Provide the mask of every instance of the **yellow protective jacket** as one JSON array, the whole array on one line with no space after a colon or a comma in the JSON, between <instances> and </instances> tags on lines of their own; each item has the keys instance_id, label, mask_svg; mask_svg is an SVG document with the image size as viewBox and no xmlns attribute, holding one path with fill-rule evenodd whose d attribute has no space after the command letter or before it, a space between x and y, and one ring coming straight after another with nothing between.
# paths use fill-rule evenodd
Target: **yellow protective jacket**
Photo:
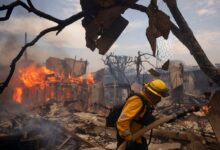
<instances>
[{"instance_id":1,"label":"yellow protective jacket","mask_svg":"<svg viewBox=\"0 0 220 150\"><path fill-rule=\"evenodd\" d=\"M143 125L139 124L134 121L134 119L138 119L139 117L143 117L147 111L146 107L140 114L140 111L142 107L143 103L141 99L137 96L131 96L126 102L124 106L120 116L118 120L117 121L117 129L119 133L119 134L122 138L127 136L131 135L137 131L142 128ZM145 97L146 100L149 100L150 105L151 103L151 102L147 96L147 95L142 92L140 94ZM141 138L140 138L136 140L136 142L141 143Z\"/></svg>"}]
</instances>

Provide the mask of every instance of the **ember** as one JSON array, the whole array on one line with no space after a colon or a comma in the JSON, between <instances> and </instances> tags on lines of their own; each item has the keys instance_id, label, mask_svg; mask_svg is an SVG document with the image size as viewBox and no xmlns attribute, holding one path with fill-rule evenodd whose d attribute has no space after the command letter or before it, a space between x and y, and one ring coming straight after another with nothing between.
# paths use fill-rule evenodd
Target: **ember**
<instances>
[{"instance_id":1,"label":"ember","mask_svg":"<svg viewBox=\"0 0 220 150\"><path fill-rule=\"evenodd\" d=\"M206 114L209 112L209 106L206 105L202 107L203 112Z\"/></svg>"}]
</instances>

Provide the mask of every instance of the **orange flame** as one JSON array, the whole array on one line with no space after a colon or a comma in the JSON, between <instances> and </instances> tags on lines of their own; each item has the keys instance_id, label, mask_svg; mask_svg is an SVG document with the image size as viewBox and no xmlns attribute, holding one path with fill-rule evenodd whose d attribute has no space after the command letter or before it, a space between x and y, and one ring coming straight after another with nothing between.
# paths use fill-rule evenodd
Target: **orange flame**
<instances>
[{"instance_id":1,"label":"orange flame","mask_svg":"<svg viewBox=\"0 0 220 150\"><path fill-rule=\"evenodd\" d=\"M209 107L206 105L202 107L203 112L206 114L209 112Z\"/></svg>"},{"instance_id":2,"label":"orange flame","mask_svg":"<svg viewBox=\"0 0 220 150\"><path fill-rule=\"evenodd\" d=\"M30 87L28 88L38 85L43 89L45 84L45 76L48 74L53 74L54 72L48 69L44 66L38 67L33 64L29 66L26 68L22 68L24 69L19 70L20 75L20 79L22 80L26 87Z\"/></svg>"},{"instance_id":3,"label":"orange flame","mask_svg":"<svg viewBox=\"0 0 220 150\"><path fill-rule=\"evenodd\" d=\"M87 76L86 80L87 84L94 84L95 82L94 78L92 74L93 73L89 73Z\"/></svg>"},{"instance_id":4,"label":"orange flame","mask_svg":"<svg viewBox=\"0 0 220 150\"><path fill-rule=\"evenodd\" d=\"M23 89L21 87L17 87L16 86L15 91L13 95L13 100L18 103L22 103Z\"/></svg>"},{"instance_id":5,"label":"orange flame","mask_svg":"<svg viewBox=\"0 0 220 150\"><path fill-rule=\"evenodd\" d=\"M68 80L72 83L81 84L83 83L83 77L82 76L80 77L71 77L70 75Z\"/></svg>"},{"instance_id":6,"label":"orange flame","mask_svg":"<svg viewBox=\"0 0 220 150\"><path fill-rule=\"evenodd\" d=\"M86 76L74 77L70 76L68 77L68 81L72 82L70 83L82 84L84 82L89 85L92 84L96 83L95 82L94 78L92 74L93 73L90 73Z\"/></svg>"},{"instance_id":7,"label":"orange flame","mask_svg":"<svg viewBox=\"0 0 220 150\"><path fill-rule=\"evenodd\" d=\"M33 102L40 101L48 101L52 99L62 100L67 99L75 99L79 96L82 91L81 86L85 84L90 85L95 83L95 81L92 73L78 77L73 76L71 75L67 75L64 73L56 72L49 69L44 66L38 66L34 64L32 64L24 68L19 69L18 74L19 72L19 82L16 87L15 85L15 91L13 95L13 99L18 103L22 103L22 98L27 98L30 102L31 104L31 99L33 99ZM89 92L90 87L88 85L87 88ZM56 86L59 85L61 86ZM72 86L75 85L77 86Z\"/></svg>"}]
</instances>

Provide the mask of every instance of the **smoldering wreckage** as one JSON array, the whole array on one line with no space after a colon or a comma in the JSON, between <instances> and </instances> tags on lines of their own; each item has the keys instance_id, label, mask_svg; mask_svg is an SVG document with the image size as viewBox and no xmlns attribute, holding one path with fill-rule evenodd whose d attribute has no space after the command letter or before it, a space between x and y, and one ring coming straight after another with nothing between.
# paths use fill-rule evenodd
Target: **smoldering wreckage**
<instances>
[{"instance_id":1,"label":"smoldering wreckage","mask_svg":"<svg viewBox=\"0 0 220 150\"><path fill-rule=\"evenodd\" d=\"M123 82L114 78L109 70L103 69L93 73L86 73L88 61L68 58L62 60L58 58L48 58L44 65L40 65L25 57L18 65L13 79L8 87L0 97L0 149L5 150L42 150L61 149L65 150L76 149L89 150L112 149L116 149L116 128L106 127L106 118L112 107L125 101L131 89L136 92L140 91L142 82L150 81L155 78L161 78L170 86L170 96L160 102L153 113L157 117L156 121L145 127L133 135L133 140L140 136L146 136L150 143L149 150L172 150L176 149L183 150L204 150L208 149L212 150L216 150L220 149L219 143L220 137L220 116L219 104L220 94L218 86L207 78L201 70L193 68L187 70L181 63L166 63L162 67L166 72L152 69L148 71L152 74L143 74L143 81L138 80L128 79L130 82ZM124 6L116 7L112 7L112 1L101 2L97 5L93 5L94 1L87 3L88 1L81 0L82 10L86 11L98 7L101 13L97 13L95 19L88 15L82 20L82 24L86 31L86 46L92 50L98 48L100 54L105 54L127 26L129 22L120 15L128 8ZM146 32L147 37L150 43L154 57L156 52L156 38L162 36L167 39L172 25L168 16L161 11L157 10L150 6L147 10L149 17L149 27ZM136 2L136 0L125 3L127 6ZM1 70L5 70L5 66L0 66ZM112 18L105 20L106 15ZM123 142L121 149L127 144ZM159 23L155 20L161 19ZM106 8L102 10L100 6Z\"/></svg>"},{"instance_id":2,"label":"smoldering wreckage","mask_svg":"<svg viewBox=\"0 0 220 150\"><path fill-rule=\"evenodd\" d=\"M45 65L38 65L28 59L23 59L18 67L16 74L19 78L13 79L12 84L2 96L0 119L0 145L1 149L25 149L29 150L48 149L116 149L116 133L115 128L106 127L106 117L113 105L120 103L126 98L122 91L127 91L129 85L126 86L122 83L109 80L110 74L106 68L93 73L86 73L87 61L72 59L60 59L51 57L47 59ZM207 116L213 111L208 112L210 99L205 95L201 95L183 94L181 102L174 101L175 93L161 102L154 113L155 116L165 115L154 122L152 136L149 131L145 133L145 137L151 138L151 142L149 146L149 150L165 149L163 150L180 149L219 149L219 144L215 133ZM161 78L169 80L173 91L183 85L183 79L177 74L183 71L174 63L170 73L161 75ZM135 91L139 91L142 86L135 81L130 87ZM195 105L201 107L200 111L194 112L186 110ZM184 113L184 117L178 119L174 119L179 112L179 115ZM152 75L148 74L146 80L154 78ZM216 99L220 95L216 94L212 98ZM9 102L3 98L14 100ZM171 80L175 78L175 82ZM189 86L184 85L185 88ZM210 115L210 118L214 116Z\"/></svg>"}]
</instances>

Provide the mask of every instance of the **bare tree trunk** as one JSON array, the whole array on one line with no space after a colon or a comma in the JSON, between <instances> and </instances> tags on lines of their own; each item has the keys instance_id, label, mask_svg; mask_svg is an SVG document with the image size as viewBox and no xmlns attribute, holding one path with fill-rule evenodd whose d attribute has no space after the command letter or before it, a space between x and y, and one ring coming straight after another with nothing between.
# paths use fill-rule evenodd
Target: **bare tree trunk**
<instances>
[{"instance_id":1,"label":"bare tree trunk","mask_svg":"<svg viewBox=\"0 0 220 150\"><path fill-rule=\"evenodd\" d=\"M179 28L172 24L171 30L174 35L188 48L190 52L193 56L197 62L201 69L201 70L219 86L220 86L220 75L219 71L215 67L209 60L202 48L196 39L192 31L188 25L186 21L179 10L176 3L176 0L163 0L165 1L173 16L175 20L179 27Z\"/></svg>"}]
</instances>

